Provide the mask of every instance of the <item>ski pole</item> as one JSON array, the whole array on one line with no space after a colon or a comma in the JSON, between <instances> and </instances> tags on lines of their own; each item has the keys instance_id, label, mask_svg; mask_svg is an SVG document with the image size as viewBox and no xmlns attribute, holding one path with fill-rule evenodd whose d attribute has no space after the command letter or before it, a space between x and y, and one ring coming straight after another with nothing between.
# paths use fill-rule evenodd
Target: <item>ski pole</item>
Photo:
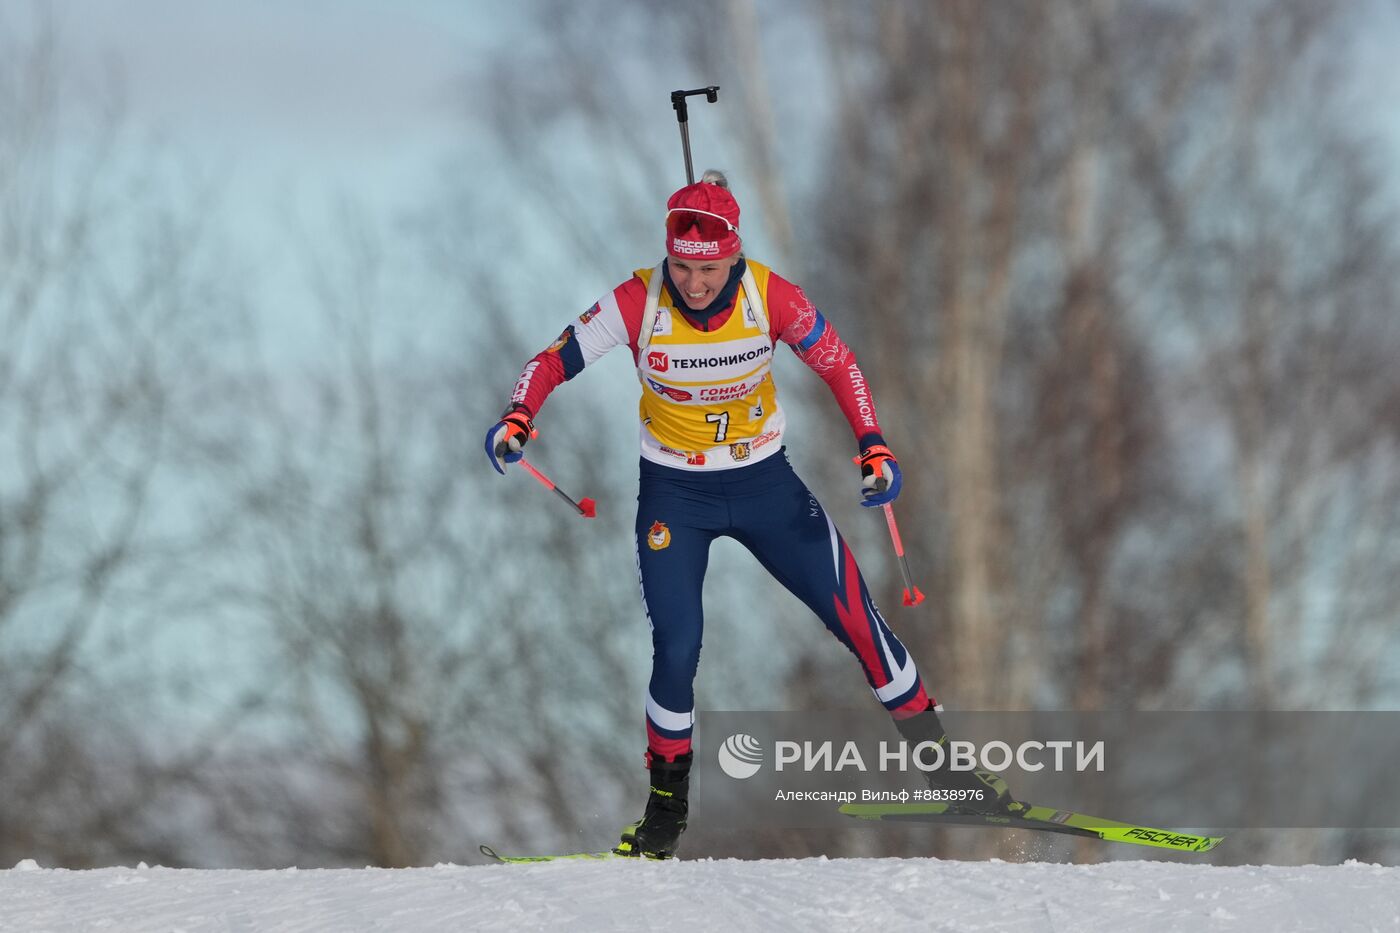
<instances>
[{"instance_id":1,"label":"ski pole","mask_svg":"<svg viewBox=\"0 0 1400 933\"><path fill-rule=\"evenodd\" d=\"M683 148L687 180L687 184L694 184L694 177L688 131L688 111L686 97L704 94L708 102L713 103L717 102L717 94L720 86L709 86L704 88L688 90L676 90L671 93L671 101L677 115Z\"/></svg>"},{"instance_id":2,"label":"ski pole","mask_svg":"<svg viewBox=\"0 0 1400 933\"><path fill-rule=\"evenodd\" d=\"M894 547L901 569L905 586L902 603L906 606L916 606L924 600L924 594L913 584L905 553L892 508L891 503L884 503L883 509Z\"/></svg>"},{"instance_id":3,"label":"ski pole","mask_svg":"<svg viewBox=\"0 0 1400 933\"><path fill-rule=\"evenodd\" d=\"M577 502L569 496L540 471L522 457L516 462L542 484L562 498L581 515L586 518L592 518L596 516L596 504L592 498L585 497Z\"/></svg>"}]
</instances>

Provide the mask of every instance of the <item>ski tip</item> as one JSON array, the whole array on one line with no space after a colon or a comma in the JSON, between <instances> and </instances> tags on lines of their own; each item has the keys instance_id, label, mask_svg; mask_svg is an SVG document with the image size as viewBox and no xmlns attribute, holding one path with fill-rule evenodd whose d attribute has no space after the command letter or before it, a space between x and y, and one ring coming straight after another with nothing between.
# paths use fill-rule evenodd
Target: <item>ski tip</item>
<instances>
[{"instance_id":1,"label":"ski tip","mask_svg":"<svg viewBox=\"0 0 1400 933\"><path fill-rule=\"evenodd\" d=\"M496 861L503 861L502 857L493 849L489 846L484 844L479 845L479 850L481 854Z\"/></svg>"},{"instance_id":2,"label":"ski tip","mask_svg":"<svg viewBox=\"0 0 1400 933\"><path fill-rule=\"evenodd\" d=\"M581 515L586 518L592 518L596 517L596 502L591 498L585 497L579 502Z\"/></svg>"}]
</instances>

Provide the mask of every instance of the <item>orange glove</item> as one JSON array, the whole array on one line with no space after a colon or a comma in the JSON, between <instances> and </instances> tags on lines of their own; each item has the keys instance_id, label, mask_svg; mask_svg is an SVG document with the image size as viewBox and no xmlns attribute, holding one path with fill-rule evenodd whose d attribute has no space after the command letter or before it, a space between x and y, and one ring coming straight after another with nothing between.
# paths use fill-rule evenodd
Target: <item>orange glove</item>
<instances>
[{"instance_id":1,"label":"orange glove","mask_svg":"<svg viewBox=\"0 0 1400 933\"><path fill-rule=\"evenodd\" d=\"M521 459L523 446L531 438L538 435L526 409L517 405L506 411L499 422L490 429L486 435L485 448L487 456L498 473L504 474L503 464L514 463Z\"/></svg>"},{"instance_id":2,"label":"orange glove","mask_svg":"<svg viewBox=\"0 0 1400 933\"><path fill-rule=\"evenodd\" d=\"M859 457L854 458L854 462L860 465L862 476L862 506L870 507L882 506L891 502L898 496L901 488L901 471L895 458L889 448L882 444L873 444L863 450Z\"/></svg>"}]
</instances>

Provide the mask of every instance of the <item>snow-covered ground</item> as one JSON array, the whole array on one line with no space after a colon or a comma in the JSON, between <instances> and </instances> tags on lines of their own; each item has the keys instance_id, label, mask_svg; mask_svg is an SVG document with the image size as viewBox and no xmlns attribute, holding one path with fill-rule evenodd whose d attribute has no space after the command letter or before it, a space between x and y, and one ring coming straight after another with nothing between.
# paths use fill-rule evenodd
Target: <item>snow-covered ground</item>
<instances>
[{"instance_id":1,"label":"snow-covered ground","mask_svg":"<svg viewBox=\"0 0 1400 933\"><path fill-rule=\"evenodd\" d=\"M1033 931L1216 930L1245 931L1400 931L1400 869L1352 862L1330 867L1213 867L1160 862L1119 862L1090 866L943 861L932 859L819 859L762 861L582 862L399 870L209 871L137 867L82 871L44 870L28 862L0 874L0 931L304 931L579 930L641 929L714 931L841 930Z\"/></svg>"}]
</instances>

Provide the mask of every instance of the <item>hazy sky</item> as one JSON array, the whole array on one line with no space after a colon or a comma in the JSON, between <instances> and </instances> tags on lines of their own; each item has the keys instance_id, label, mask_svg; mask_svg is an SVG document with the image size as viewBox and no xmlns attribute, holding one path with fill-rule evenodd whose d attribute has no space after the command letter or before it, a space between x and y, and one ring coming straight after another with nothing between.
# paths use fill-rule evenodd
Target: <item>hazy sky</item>
<instances>
[{"instance_id":1,"label":"hazy sky","mask_svg":"<svg viewBox=\"0 0 1400 933\"><path fill-rule=\"evenodd\" d=\"M419 207L437 182L445 160L472 150L470 98L463 80L487 50L509 40L510 17L506 5L484 18L481 5L435 0L395 3L388 0L52 0L0 0L0 48L27 45L37 20L50 15L56 40L55 61L72 140L83 146L91 140L81 117L116 94L122 102L123 142L119 157L160 174L169 170L174 192L188 175L206 180L220 191L213 225L231 247L218 258L241 285L251 288L275 353L306 359L327 355L317 341L319 308L308 293L303 265L292 244L295 222L333 248L327 219L336 197L349 194L380 217ZM199 650L180 640L210 638L207 627L172 626L168 662L176 670ZM515 374L501 376L503 398ZM255 276L239 275L251 263Z\"/></svg>"},{"instance_id":2,"label":"hazy sky","mask_svg":"<svg viewBox=\"0 0 1400 933\"><path fill-rule=\"evenodd\" d=\"M480 105L465 79L490 56L504 55L530 34L522 21L533 14L531 4L440 0L134 0L0 0L0 30L27 28L37 10L52 9L68 93L97 99L109 87L121 87L137 148L156 137L173 160L183 159L223 187L222 217L239 253L257 265L264 306L275 309L282 337L312 315L297 261L287 250L289 220L298 218L323 231L329 202L343 192L386 214L419 206L439 185L438 174L449 157L478 155L487 184L501 166L490 163L490 140L476 130L472 108ZM1356 120L1389 129L1393 141L1400 142L1393 101L1400 98L1400 68L1394 53L1400 4L1375 2L1376 26L1356 46ZM571 307L539 309L538 345L544 347L566 321L629 270L601 270L601 284L580 286ZM782 118L810 104L810 85L774 83L774 104ZM501 374L501 397L484 400L494 418L518 368L511 360ZM822 142L794 132L790 160ZM626 359L612 359L619 383L635 392ZM653 77L661 89L693 85L666 75ZM674 122L658 128L674 141ZM679 175L679 152L668 168ZM658 101L663 123L671 113Z\"/></svg>"},{"instance_id":3,"label":"hazy sky","mask_svg":"<svg viewBox=\"0 0 1400 933\"><path fill-rule=\"evenodd\" d=\"M51 11L65 93L75 112L118 91L122 104L130 156L145 163L156 153L175 176L203 178L220 191L217 220L240 260L258 270L255 302L268 310L274 341L297 344L308 307L304 268L290 244L295 227L309 231L312 241L326 238L332 204L345 195L381 218L422 205L448 158L481 152L471 134L473 98L466 90L466 76L490 51L511 43L514 5L431 0L397 3L386 0L240 0L236 4L209 0L23 0L0 9L0 29L29 33L42 10Z\"/></svg>"},{"instance_id":4,"label":"hazy sky","mask_svg":"<svg viewBox=\"0 0 1400 933\"><path fill-rule=\"evenodd\" d=\"M0 7L0 29L32 20L36 9L52 8L60 38L63 70L74 93L92 95L111 85L123 87L132 128L161 140L161 150L201 171L227 191L224 207L238 245L273 281L297 278L284 248L292 215L305 224L324 220L327 203L343 192L384 214L423 203L449 156L490 158L490 141L471 111L485 102L471 94L467 76L484 62L529 39L533 4L458 0L126 0L16 0ZM1400 120L1383 116L1400 93L1400 71L1393 54L1400 6L1374 3L1374 29L1363 33L1355 48L1357 120L1388 127L1400 153ZM809 86L774 86L779 117L808 105ZM484 160L478 169L488 178L494 167ZM580 308L597 296L579 295Z\"/></svg>"},{"instance_id":5,"label":"hazy sky","mask_svg":"<svg viewBox=\"0 0 1400 933\"><path fill-rule=\"evenodd\" d=\"M65 58L87 89L111 73L125 86L134 121L169 132L171 141L206 156L230 158L243 170L257 169L307 181L350 182L375 189L384 172L448 145L457 129L464 100L452 93L476 51L502 40L504 25L496 16L488 36L477 24L472 5L435 0L398 4L365 0L301 0L295 3L243 0L235 4L198 0L56 0L53 7Z\"/></svg>"}]
</instances>

